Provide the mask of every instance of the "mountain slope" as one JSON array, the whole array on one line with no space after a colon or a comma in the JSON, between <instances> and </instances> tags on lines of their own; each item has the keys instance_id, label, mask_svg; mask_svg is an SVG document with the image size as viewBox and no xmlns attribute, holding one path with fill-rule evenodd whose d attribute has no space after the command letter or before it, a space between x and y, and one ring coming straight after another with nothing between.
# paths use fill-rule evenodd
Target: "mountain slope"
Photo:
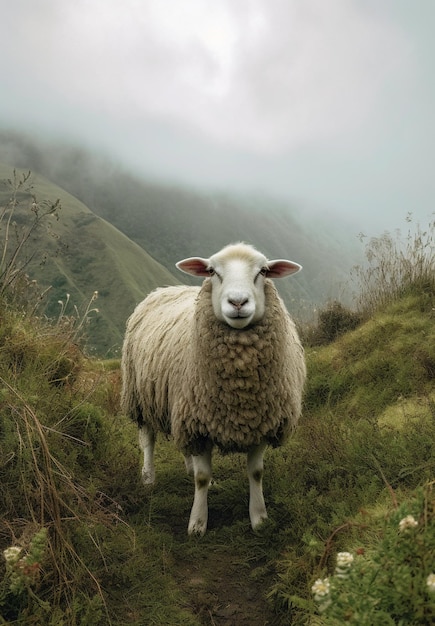
<instances>
[{"instance_id":1,"label":"mountain slope","mask_svg":"<svg viewBox=\"0 0 435 626\"><path fill-rule=\"evenodd\" d=\"M14 217L18 236L35 219L31 207L33 194L42 212L46 200L52 203L59 198L61 206L58 222L52 217L46 218L46 225L38 228L26 245L26 252L21 262L29 261L26 270L42 287L53 286L49 292L46 313L51 317L58 317L61 307L60 302L66 303L67 294L71 294L65 315L74 314L74 305L83 312L94 292L98 290L98 300L92 304L100 309L98 315L92 315L92 322L89 329L89 345L101 353L113 352L121 344L126 319L136 304L150 291L157 286L178 283L173 276L139 246L105 220L95 215L87 206L65 191L40 176L32 175L29 184L24 185L17 194L18 205L15 210ZM0 206L4 207L9 201L12 191L7 179L13 183L13 170L9 165L0 164ZM5 231L4 222L0 231L0 245L3 250ZM24 173L17 171L19 178Z\"/></svg>"},{"instance_id":2,"label":"mountain slope","mask_svg":"<svg viewBox=\"0 0 435 626\"><path fill-rule=\"evenodd\" d=\"M289 258L302 264L304 271L288 280L277 281L278 288L290 310L298 316L305 307L310 310L327 299L342 296L343 284L348 281L351 267L359 262L360 253L356 228L342 221L302 211L264 195L245 195L216 192L208 194L136 180L120 172L110 172L97 188L83 188L76 193L88 202L92 202L92 210L109 221L156 258L168 269L173 267L175 262L187 256L208 256L228 243L242 240L255 245L270 258Z\"/></svg>"},{"instance_id":3,"label":"mountain slope","mask_svg":"<svg viewBox=\"0 0 435 626\"><path fill-rule=\"evenodd\" d=\"M18 134L2 131L0 135L0 159L40 173L71 193L82 201L97 215L107 220L155 258L172 273L176 261L191 255L208 256L227 243L242 240L254 244L270 258L289 258L302 264L304 271L288 280L277 281L277 286L288 307L296 316L301 317L329 299L342 298L350 292L349 281L349 269L360 261L362 252L357 236L362 227L355 223L348 223L327 211L317 212L311 207L306 208L298 202L280 201L275 198L253 193L248 195L213 190L206 192L138 178L115 164L89 151L47 143ZM183 275L183 282L196 281Z\"/></svg>"}]
</instances>

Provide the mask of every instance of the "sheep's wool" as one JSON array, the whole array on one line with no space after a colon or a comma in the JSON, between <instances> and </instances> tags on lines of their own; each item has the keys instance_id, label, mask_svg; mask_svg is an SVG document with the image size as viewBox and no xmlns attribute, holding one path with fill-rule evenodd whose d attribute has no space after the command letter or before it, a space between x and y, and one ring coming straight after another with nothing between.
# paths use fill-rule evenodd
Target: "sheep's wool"
<instances>
[{"instance_id":1,"label":"sheep's wool","mask_svg":"<svg viewBox=\"0 0 435 626\"><path fill-rule=\"evenodd\" d=\"M303 350L293 323L271 280L265 280L266 311L262 320L247 329L236 330L215 318L211 301L211 281L207 278L201 287L170 287L156 290L139 305L128 322L122 362L124 384L121 400L123 411L141 423L147 423L155 430L173 434L176 445L185 453L200 453L209 439L224 452L245 451L251 446L265 441L274 446L280 445L299 419L305 374Z\"/></svg>"},{"instance_id":2,"label":"sheep's wool","mask_svg":"<svg viewBox=\"0 0 435 626\"><path fill-rule=\"evenodd\" d=\"M206 279L195 304L195 314L192 329L191 357L195 365L191 370L195 374L185 390L188 394L188 410L172 416L172 429L177 445L191 453L201 446L201 441L208 437L223 451L242 451L265 440L275 446L281 444L299 418L302 386L305 374L303 352L292 322L271 281L265 283L266 313L262 321L247 329L237 330L216 319L211 304L211 283Z\"/></svg>"}]
</instances>

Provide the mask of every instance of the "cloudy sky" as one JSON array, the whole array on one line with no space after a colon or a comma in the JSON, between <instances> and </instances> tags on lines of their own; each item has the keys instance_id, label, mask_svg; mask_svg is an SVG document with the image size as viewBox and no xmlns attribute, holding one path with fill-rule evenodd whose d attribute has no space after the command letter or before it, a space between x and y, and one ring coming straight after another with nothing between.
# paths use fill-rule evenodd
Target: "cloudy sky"
<instances>
[{"instance_id":1,"label":"cloudy sky","mask_svg":"<svg viewBox=\"0 0 435 626\"><path fill-rule=\"evenodd\" d=\"M264 191L287 198L301 206L314 206L335 215L356 215L388 227L402 226L407 211L426 220L435 209L435 0L58 0L2 0L0 20L0 127L34 132L44 137L78 143L120 159L124 165L146 175L193 184Z\"/></svg>"}]
</instances>

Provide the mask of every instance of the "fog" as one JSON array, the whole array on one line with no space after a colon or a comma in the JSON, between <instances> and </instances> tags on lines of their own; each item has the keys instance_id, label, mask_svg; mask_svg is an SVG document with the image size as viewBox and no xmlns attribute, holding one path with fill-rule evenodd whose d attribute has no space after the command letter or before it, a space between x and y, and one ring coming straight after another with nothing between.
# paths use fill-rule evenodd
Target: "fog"
<instances>
[{"instance_id":1,"label":"fog","mask_svg":"<svg viewBox=\"0 0 435 626\"><path fill-rule=\"evenodd\" d=\"M298 205L322 210L333 220L345 215L366 226L366 231L401 226L408 211L424 223L434 211L435 94L434 47L435 5L432 0L244 0L232 1L178 0L74 0L16 0L2 5L0 28L0 129L29 132L42 139L62 141L106 154L134 173L161 180L197 186L271 193Z\"/></svg>"}]
</instances>

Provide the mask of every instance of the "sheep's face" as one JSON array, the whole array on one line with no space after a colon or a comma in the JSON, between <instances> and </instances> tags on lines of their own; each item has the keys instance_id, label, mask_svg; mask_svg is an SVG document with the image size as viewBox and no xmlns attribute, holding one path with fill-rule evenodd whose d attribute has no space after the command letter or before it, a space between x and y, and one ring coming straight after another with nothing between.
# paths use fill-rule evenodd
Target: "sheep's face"
<instances>
[{"instance_id":1,"label":"sheep's face","mask_svg":"<svg viewBox=\"0 0 435 626\"><path fill-rule=\"evenodd\" d=\"M233 244L226 247L208 259L200 257L192 257L179 262L175 265L182 271L197 276L210 277L212 282L212 303L215 316L221 321L236 329L242 329L261 320L265 312L264 277L277 278L295 273L302 268L299 264L286 260L280 260L268 261L265 256L248 244Z\"/></svg>"}]
</instances>

